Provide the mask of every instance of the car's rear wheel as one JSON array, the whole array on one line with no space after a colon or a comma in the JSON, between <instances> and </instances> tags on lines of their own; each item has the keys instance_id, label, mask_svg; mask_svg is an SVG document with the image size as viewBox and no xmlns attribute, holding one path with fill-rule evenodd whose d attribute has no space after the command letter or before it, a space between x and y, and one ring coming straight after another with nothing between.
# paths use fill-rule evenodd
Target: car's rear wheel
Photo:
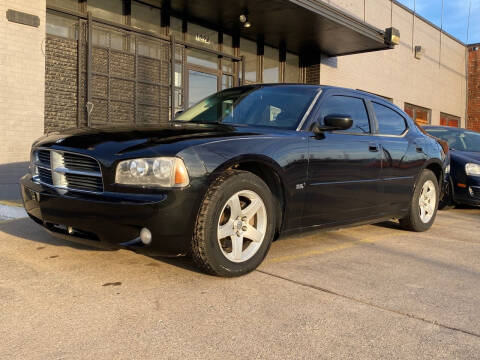
<instances>
[{"instance_id":1,"label":"car's rear wheel","mask_svg":"<svg viewBox=\"0 0 480 360\"><path fill-rule=\"evenodd\" d=\"M408 215L401 219L400 220L400 224L403 228L414 231L420 232L428 230L432 225L436 216L439 199L439 188L436 176L431 170L425 169L420 175L417 181L413 195Z\"/></svg>"},{"instance_id":2,"label":"car's rear wheel","mask_svg":"<svg viewBox=\"0 0 480 360\"><path fill-rule=\"evenodd\" d=\"M210 274L229 277L242 275L251 271L260 265L267 253L274 236L275 222L275 212L272 194L269 188L260 177L248 172L229 170L219 176L209 188L202 203L197 219L195 231L192 243L192 256L195 262L201 269Z\"/></svg>"}]
</instances>

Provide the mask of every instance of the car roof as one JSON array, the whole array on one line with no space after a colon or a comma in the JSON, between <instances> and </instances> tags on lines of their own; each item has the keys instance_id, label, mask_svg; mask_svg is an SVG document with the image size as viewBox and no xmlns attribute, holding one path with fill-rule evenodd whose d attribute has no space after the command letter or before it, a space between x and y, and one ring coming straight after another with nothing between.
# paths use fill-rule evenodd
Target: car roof
<instances>
[{"instance_id":1,"label":"car roof","mask_svg":"<svg viewBox=\"0 0 480 360\"><path fill-rule=\"evenodd\" d=\"M315 88L325 90L336 90L354 95L368 97L387 104L393 107L397 107L396 105L382 97L365 91L348 88L329 85L317 85L297 83L262 83L258 84L253 84L243 85L239 87L289 87L289 86L296 87Z\"/></svg>"}]
</instances>

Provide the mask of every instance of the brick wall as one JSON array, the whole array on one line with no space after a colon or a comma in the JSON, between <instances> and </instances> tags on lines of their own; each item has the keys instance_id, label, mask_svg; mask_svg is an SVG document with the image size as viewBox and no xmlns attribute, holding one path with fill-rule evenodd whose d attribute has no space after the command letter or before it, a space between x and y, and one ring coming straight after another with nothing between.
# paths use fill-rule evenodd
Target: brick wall
<instances>
[{"instance_id":1,"label":"brick wall","mask_svg":"<svg viewBox=\"0 0 480 360\"><path fill-rule=\"evenodd\" d=\"M45 70L45 19L46 5L45 0L0 0L0 123L0 166L10 163L27 161L29 157L29 152L32 142L43 134ZM38 16L40 20L40 27L33 27L7 21L6 12L8 8Z\"/></svg>"},{"instance_id":2,"label":"brick wall","mask_svg":"<svg viewBox=\"0 0 480 360\"><path fill-rule=\"evenodd\" d=\"M467 127L473 130L480 131L480 46L478 43L477 45L469 46L468 53L468 118Z\"/></svg>"},{"instance_id":3,"label":"brick wall","mask_svg":"<svg viewBox=\"0 0 480 360\"><path fill-rule=\"evenodd\" d=\"M46 40L45 97L45 132L56 130L60 130L77 126L77 67L77 41L52 36L48 36Z\"/></svg>"}]
</instances>

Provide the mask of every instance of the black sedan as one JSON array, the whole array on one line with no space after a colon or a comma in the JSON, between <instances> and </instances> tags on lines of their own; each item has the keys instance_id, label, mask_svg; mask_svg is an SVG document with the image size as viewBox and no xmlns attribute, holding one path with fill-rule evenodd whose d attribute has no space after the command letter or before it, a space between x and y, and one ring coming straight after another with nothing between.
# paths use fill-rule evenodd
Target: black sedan
<instances>
[{"instance_id":1,"label":"black sedan","mask_svg":"<svg viewBox=\"0 0 480 360\"><path fill-rule=\"evenodd\" d=\"M31 154L31 172L20 180L25 207L30 217L57 237L109 248L127 248L151 254L191 255L200 268L209 273L224 276L240 275L255 269L265 257L273 240L280 235L307 230L377 222L397 217L403 227L416 231L428 230L435 219L446 156L438 142L420 131L403 111L381 98L357 91L332 87L301 85L253 85L225 90L205 99L163 126L121 129L79 129L44 136L34 143Z\"/></svg>"},{"instance_id":2,"label":"black sedan","mask_svg":"<svg viewBox=\"0 0 480 360\"><path fill-rule=\"evenodd\" d=\"M452 207L458 204L463 204L476 206L480 206L480 133L475 131L444 126L427 126L423 129L431 135L443 140L447 142L450 150L450 172L446 186L446 191L441 203L444 208Z\"/></svg>"}]
</instances>

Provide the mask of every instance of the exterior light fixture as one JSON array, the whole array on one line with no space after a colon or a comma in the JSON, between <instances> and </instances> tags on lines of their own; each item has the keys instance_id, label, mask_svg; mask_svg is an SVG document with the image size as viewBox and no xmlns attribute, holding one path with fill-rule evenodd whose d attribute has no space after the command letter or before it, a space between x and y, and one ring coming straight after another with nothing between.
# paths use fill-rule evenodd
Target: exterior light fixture
<instances>
[{"instance_id":1,"label":"exterior light fixture","mask_svg":"<svg viewBox=\"0 0 480 360\"><path fill-rule=\"evenodd\" d=\"M415 58L419 60L424 56L425 52L425 48L417 45L414 50Z\"/></svg>"},{"instance_id":2,"label":"exterior light fixture","mask_svg":"<svg viewBox=\"0 0 480 360\"><path fill-rule=\"evenodd\" d=\"M392 46L401 44L400 43L400 34L399 30L393 27L390 27L385 30L384 40L386 44Z\"/></svg>"},{"instance_id":3,"label":"exterior light fixture","mask_svg":"<svg viewBox=\"0 0 480 360\"><path fill-rule=\"evenodd\" d=\"M241 24L242 23L245 28L249 28L251 27L251 23L249 22L247 17L248 13L246 10L244 13L239 16L239 20Z\"/></svg>"}]
</instances>

